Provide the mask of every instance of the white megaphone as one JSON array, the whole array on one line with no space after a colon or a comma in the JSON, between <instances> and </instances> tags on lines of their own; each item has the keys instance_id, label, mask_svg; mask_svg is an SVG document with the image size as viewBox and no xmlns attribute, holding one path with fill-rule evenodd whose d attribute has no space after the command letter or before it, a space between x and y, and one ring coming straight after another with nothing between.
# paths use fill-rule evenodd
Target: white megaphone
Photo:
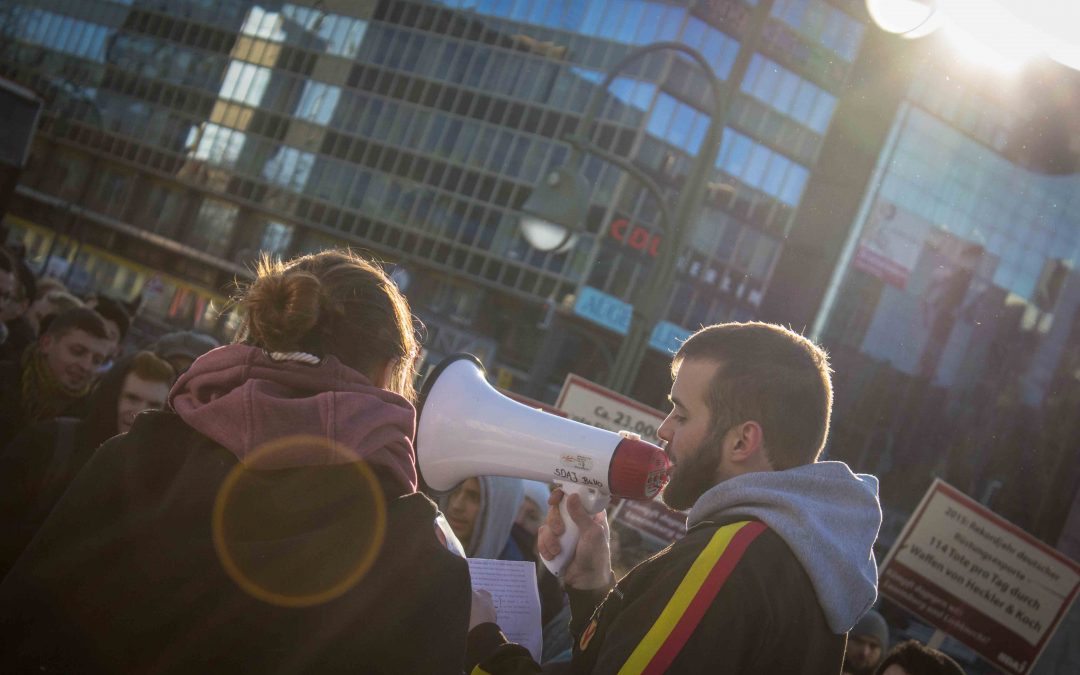
<instances>
[{"instance_id":1,"label":"white megaphone","mask_svg":"<svg viewBox=\"0 0 1080 675\"><path fill-rule=\"evenodd\" d=\"M447 493L469 477L488 475L506 476L557 484L568 494L578 493L586 510L595 515L606 507L612 496L643 501L654 498L666 483L671 462L661 448L634 437L629 437L543 412L505 397L487 383L483 366L473 355L459 354L444 359L426 379L420 398L416 450L419 469L426 484L435 491ZM578 529L568 514L565 497L559 506L567 532L560 538L561 552L554 560L543 562L558 577L576 549Z\"/></svg>"}]
</instances>

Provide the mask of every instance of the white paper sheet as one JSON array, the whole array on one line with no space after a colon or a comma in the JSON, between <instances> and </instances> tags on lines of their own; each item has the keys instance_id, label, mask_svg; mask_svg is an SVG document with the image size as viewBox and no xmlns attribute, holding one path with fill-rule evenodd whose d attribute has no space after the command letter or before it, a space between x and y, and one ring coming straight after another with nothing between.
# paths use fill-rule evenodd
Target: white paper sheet
<instances>
[{"instance_id":1,"label":"white paper sheet","mask_svg":"<svg viewBox=\"0 0 1080 675\"><path fill-rule=\"evenodd\" d=\"M473 589L486 590L492 596L497 614L497 623L510 640L527 648L538 663L540 662L542 642L540 605L537 585L535 564L531 562L468 558Z\"/></svg>"}]
</instances>

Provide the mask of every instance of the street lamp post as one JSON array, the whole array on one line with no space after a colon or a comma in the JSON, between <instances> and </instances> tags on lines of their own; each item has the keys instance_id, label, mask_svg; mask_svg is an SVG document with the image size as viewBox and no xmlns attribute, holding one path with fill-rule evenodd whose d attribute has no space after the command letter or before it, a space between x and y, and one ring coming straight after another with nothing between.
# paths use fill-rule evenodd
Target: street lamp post
<instances>
[{"instance_id":1,"label":"street lamp post","mask_svg":"<svg viewBox=\"0 0 1080 675\"><path fill-rule=\"evenodd\" d=\"M588 182L581 173L580 166L586 153L595 155L631 174L656 198L665 239L658 253L655 271L635 295L630 326L609 373L608 387L629 394L647 349L651 331L663 314L687 232L697 215L714 168L727 115L734 94L748 67L755 43L771 10L772 0L764 0L755 7L747 24L742 46L732 67L727 86L723 87L706 59L696 50L677 42L658 42L633 49L609 72L592 94L576 133L564 139L572 146L572 153L566 165L550 171L522 207L521 233L531 245L542 250L565 251L571 248L583 224L588 206ZM663 50L679 51L693 59L705 73L709 82L712 101L709 127L674 208L670 207L662 191L649 175L629 160L597 146L589 140L588 133L595 121L603 95L621 72L646 55Z\"/></svg>"}]
</instances>

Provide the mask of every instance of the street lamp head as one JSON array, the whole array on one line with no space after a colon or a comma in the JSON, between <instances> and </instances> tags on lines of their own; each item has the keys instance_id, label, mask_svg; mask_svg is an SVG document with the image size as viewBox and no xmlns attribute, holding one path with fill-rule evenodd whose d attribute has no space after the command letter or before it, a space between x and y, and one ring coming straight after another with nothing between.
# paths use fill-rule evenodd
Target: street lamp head
<instances>
[{"instance_id":1,"label":"street lamp head","mask_svg":"<svg viewBox=\"0 0 1080 675\"><path fill-rule=\"evenodd\" d=\"M519 223L523 237L533 247L541 251L561 253L568 251L572 248L582 227L587 213L590 187L586 178L579 172L564 166L552 170L534 188L532 193L521 208L523 214Z\"/></svg>"}]
</instances>

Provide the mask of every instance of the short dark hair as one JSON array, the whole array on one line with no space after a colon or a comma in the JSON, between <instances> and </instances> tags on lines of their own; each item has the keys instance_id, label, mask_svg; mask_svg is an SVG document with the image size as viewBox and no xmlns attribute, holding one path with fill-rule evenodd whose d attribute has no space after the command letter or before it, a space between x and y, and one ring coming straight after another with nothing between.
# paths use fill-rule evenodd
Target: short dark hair
<instances>
[{"instance_id":1,"label":"short dark hair","mask_svg":"<svg viewBox=\"0 0 1080 675\"><path fill-rule=\"evenodd\" d=\"M176 374L172 366L165 360L148 350L136 352L131 359L130 373L145 381L154 382L164 382L170 385L176 380Z\"/></svg>"},{"instance_id":2,"label":"short dark hair","mask_svg":"<svg viewBox=\"0 0 1080 675\"><path fill-rule=\"evenodd\" d=\"M875 671L876 675L880 675L891 665L897 665L912 675L965 675L963 668L954 660L938 650L925 646L914 640L909 640L899 644L891 650Z\"/></svg>"},{"instance_id":3,"label":"short dark hair","mask_svg":"<svg viewBox=\"0 0 1080 675\"><path fill-rule=\"evenodd\" d=\"M74 330L81 330L97 338L108 339L108 333L106 325L102 317L94 310L83 307L77 307L63 312L55 316L50 322L43 335L58 339Z\"/></svg>"},{"instance_id":4,"label":"short dark hair","mask_svg":"<svg viewBox=\"0 0 1080 675\"><path fill-rule=\"evenodd\" d=\"M97 299L94 309L106 320L114 322L118 328L120 333L119 337L121 341L126 335L130 326L131 316L122 304L117 300L108 296L100 295Z\"/></svg>"},{"instance_id":5,"label":"short dark hair","mask_svg":"<svg viewBox=\"0 0 1080 675\"><path fill-rule=\"evenodd\" d=\"M826 352L807 338L785 327L761 322L719 324L703 328L691 336L681 347L673 360L672 371L674 376L685 360L707 360L719 364L708 394L715 432L722 433L736 424L752 420L760 424L763 431L766 454L775 469L781 470L815 462L823 449L828 433L832 402L831 370Z\"/></svg>"}]
</instances>

